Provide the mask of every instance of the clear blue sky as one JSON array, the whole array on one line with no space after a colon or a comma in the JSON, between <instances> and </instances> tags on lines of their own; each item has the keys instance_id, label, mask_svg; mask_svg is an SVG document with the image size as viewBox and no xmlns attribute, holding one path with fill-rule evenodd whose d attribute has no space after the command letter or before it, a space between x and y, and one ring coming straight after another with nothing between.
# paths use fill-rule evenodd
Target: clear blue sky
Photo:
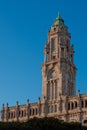
<instances>
[{"instance_id":1,"label":"clear blue sky","mask_svg":"<svg viewBox=\"0 0 87 130\"><path fill-rule=\"evenodd\" d=\"M8 102L10 106L15 105L17 100L18 100L20 104L26 103L27 98L29 98L31 103L32 102L36 102L39 96L41 97L42 85L41 70L41 66L43 62L43 54L44 44L47 39L47 33L54 21L54 20L57 16L59 11L66 24L69 28L69 33L70 31L72 38L70 42L74 44L75 48L75 63L77 67L77 79L76 86L77 90L81 88L81 93L87 93L87 0L1 0L0 3L0 108L3 103L7 104L6 103Z\"/></svg>"}]
</instances>

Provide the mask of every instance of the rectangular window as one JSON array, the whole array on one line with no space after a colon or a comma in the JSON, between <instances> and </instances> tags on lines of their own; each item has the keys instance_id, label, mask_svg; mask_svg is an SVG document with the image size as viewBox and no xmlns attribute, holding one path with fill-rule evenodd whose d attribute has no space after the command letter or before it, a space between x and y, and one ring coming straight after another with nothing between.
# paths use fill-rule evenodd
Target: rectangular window
<instances>
[{"instance_id":1,"label":"rectangular window","mask_svg":"<svg viewBox=\"0 0 87 130\"><path fill-rule=\"evenodd\" d=\"M64 57L64 48L61 48L61 57Z\"/></svg>"},{"instance_id":2,"label":"rectangular window","mask_svg":"<svg viewBox=\"0 0 87 130\"><path fill-rule=\"evenodd\" d=\"M56 58L56 56L53 56L52 59L55 60Z\"/></svg>"},{"instance_id":3,"label":"rectangular window","mask_svg":"<svg viewBox=\"0 0 87 130\"><path fill-rule=\"evenodd\" d=\"M52 52L55 51L56 47L56 41L53 37L53 39L51 39L51 50Z\"/></svg>"},{"instance_id":4,"label":"rectangular window","mask_svg":"<svg viewBox=\"0 0 87 130\"><path fill-rule=\"evenodd\" d=\"M70 110L70 103L68 103L68 110Z\"/></svg>"},{"instance_id":5,"label":"rectangular window","mask_svg":"<svg viewBox=\"0 0 87 130\"><path fill-rule=\"evenodd\" d=\"M87 107L87 100L85 100L85 107Z\"/></svg>"},{"instance_id":6,"label":"rectangular window","mask_svg":"<svg viewBox=\"0 0 87 130\"><path fill-rule=\"evenodd\" d=\"M58 81L56 81L55 84L55 99L57 99L58 95Z\"/></svg>"},{"instance_id":7,"label":"rectangular window","mask_svg":"<svg viewBox=\"0 0 87 130\"><path fill-rule=\"evenodd\" d=\"M81 105L83 109L84 106L84 101L81 101Z\"/></svg>"},{"instance_id":8,"label":"rectangular window","mask_svg":"<svg viewBox=\"0 0 87 130\"><path fill-rule=\"evenodd\" d=\"M52 99L54 99L54 83L52 83Z\"/></svg>"},{"instance_id":9,"label":"rectangular window","mask_svg":"<svg viewBox=\"0 0 87 130\"><path fill-rule=\"evenodd\" d=\"M50 84L48 84L47 87L47 99L50 100Z\"/></svg>"}]
</instances>

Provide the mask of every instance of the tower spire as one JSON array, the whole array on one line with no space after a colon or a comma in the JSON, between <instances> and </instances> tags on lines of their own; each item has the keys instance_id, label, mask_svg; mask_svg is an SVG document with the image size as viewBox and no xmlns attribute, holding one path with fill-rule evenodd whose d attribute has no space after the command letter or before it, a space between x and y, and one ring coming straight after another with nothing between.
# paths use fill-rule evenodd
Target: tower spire
<instances>
[{"instance_id":1,"label":"tower spire","mask_svg":"<svg viewBox=\"0 0 87 130\"><path fill-rule=\"evenodd\" d=\"M54 22L53 26L56 26L54 25L59 26L64 26L64 20L61 18L60 13L58 10L58 15Z\"/></svg>"},{"instance_id":2,"label":"tower spire","mask_svg":"<svg viewBox=\"0 0 87 130\"><path fill-rule=\"evenodd\" d=\"M60 19L61 18L60 13L58 10L58 19Z\"/></svg>"}]
</instances>

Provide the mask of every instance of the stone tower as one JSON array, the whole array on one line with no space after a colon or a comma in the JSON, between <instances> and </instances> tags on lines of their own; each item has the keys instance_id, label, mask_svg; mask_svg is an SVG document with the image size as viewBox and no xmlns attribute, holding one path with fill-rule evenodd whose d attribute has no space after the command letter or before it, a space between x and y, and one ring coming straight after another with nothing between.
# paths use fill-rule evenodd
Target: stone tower
<instances>
[{"instance_id":1,"label":"stone tower","mask_svg":"<svg viewBox=\"0 0 87 130\"><path fill-rule=\"evenodd\" d=\"M64 21L59 14L57 18L55 20L53 25L48 33L48 40L45 46L44 51L44 62L42 66L42 100L39 98L37 102L33 103L30 103L28 99L26 104L21 105L17 102L15 106L9 107L8 102L6 106L2 105L1 116L1 121L4 122L14 122L18 121L23 122L27 121L32 118L36 117L40 118L47 117L53 117L57 118L66 122L79 122L83 125L87 126L87 94L80 94L80 91L78 91L78 95L76 95L75 81L76 79L76 68L74 64L74 49L73 45L70 44L70 41L71 37L69 31L68 33L68 28L64 23Z\"/></svg>"},{"instance_id":2,"label":"stone tower","mask_svg":"<svg viewBox=\"0 0 87 130\"><path fill-rule=\"evenodd\" d=\"M73 45L70 44L71 35L70 34L68 31L68 27L64 24L64 20L61 17L59 13L58 16L55 20L53 25L52 25L51 29L48 33L48 40L45 46L44 51L44 62L42 66L42 99L44 99L44 96L48 101L51 100L57 100L60 95L62 96L66 95L68 96L72 96L76 94L75 82L76 80L76 66L74 64L74 49Z\"/></svg>"}]
</instances>

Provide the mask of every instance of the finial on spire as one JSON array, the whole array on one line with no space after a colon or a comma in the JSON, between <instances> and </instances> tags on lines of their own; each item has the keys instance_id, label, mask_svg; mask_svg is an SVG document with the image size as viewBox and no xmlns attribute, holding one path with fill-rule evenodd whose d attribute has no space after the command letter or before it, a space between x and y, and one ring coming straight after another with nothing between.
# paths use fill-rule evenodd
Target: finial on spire
<instances>
[{"instance_id":1,"label":"finial on spire","mask_svg":"<svg viewBox=\"0 0 87 130\"><path fill-rule=\"evenodd\" d=\"M60 12L58 10L58 19L61 19Z\"/></svg>"},{"instance_id":2,"label":"finial on spire","mask_svg":"<svg viewBox=\"0 0 87 130\"><path fill-rule=\"evenodd\" d=\"M58 18L60 18L60 12L58 10Z\"/></svg>"},{"instance_id":3,"label":"finial on spire","mask_svg":"<svg viewBox=\"0 0 87 130\"><path fill-rule=\"evenodd\" d=\"M27 103L29 103L29 99L27 99Z\"/></svg>"},{"instance_id":4,"label":"finial on spire","mask_svg":"<svg viewBox=\"0 0 87 130\"><path fill-rule=\"evenodd\" d=\"M58 15L54 22L54 25L53 23L52 27L55 26L64 26L64 20L61 18L60 13L58 10Z\"/></svg>"}]
</instances>

